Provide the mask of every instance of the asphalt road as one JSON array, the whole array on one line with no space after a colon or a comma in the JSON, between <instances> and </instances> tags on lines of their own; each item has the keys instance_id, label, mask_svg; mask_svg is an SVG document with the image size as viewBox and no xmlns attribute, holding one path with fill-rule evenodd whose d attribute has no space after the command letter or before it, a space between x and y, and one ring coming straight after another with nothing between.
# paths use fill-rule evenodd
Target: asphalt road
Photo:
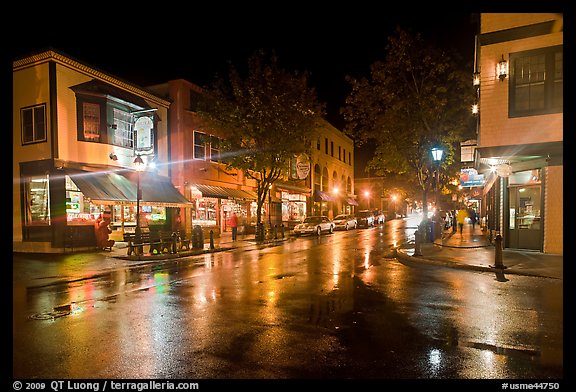
<instances>
[{"instance_id":1,"label":"asphalt road","mask_svg":"<svg viewBox=\"0 0 576 392\"><path fill-rule=\"evenodd\" d=\"M13 377L60 379L80 378L280 379L507 379L511 378L558 379L563 377L563 281L512 275L502 282L494 274L397 261L389 248L403 242L407 231L404 221L397 220L378 227L289 240L278 246L244 248L129 268L124 266L106 269L93 279L51 284L41 287L26 287L26 279L14 279L13 342ZM103 265L113 266L112 260L103 260Z\"/></svg>"}]
</instances>

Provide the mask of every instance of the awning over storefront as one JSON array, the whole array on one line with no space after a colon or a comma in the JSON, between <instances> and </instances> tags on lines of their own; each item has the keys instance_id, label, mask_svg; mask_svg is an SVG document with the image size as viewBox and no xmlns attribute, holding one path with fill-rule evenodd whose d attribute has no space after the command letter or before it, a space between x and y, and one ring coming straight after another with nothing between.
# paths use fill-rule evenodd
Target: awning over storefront
<instances>
[{"instance_id":1,"label":"awning over storefront","mask_svg":"<svg viewBox=\"0 0 576 392\"><path fill-rule=\"evenodd\" d=\"M238 189L223 187L201 184L192 184L190 188L195 188L204 197L227 199L253 200L257 200L257 196L255 192Z\"/></svg>"},{"instance_id":2,"label":"awning over storefront","mask_svg":"<svg viewBox=\"0 0 576 392\"><path fill-rule=\"evenodd\" d=\"M191 204L173 185L168 177L161 176L151 172L143 172L141 175L140 184L142 191L142 198L140 202L144 204L165 206L166 207L176 207L189 205Z\"/></svg>"},{"instance_id":3,"label":"awning over storefront","mask_svg":"<svg viewBox=\"0 0 576 392\"><path fill-rule=\"evenodd\" d=\"M325 192L319 191L320 190L315 190L314 193L314 200L319 202L320 201L328 201L326 202L332 201L334 200L332 196Z\"/></svg>"},{"instance_id":4,"label":"awning over storefront","mask_svg":"<svg viewBox=\"0 0 576 392\"><path fill-rule=\"evenodd\" d=\"M349 197L344 199L344 203L345 203L351 206L357 206L359 205L357 201L353 198Z\"/></svg>"},{"instance_id":5,"label":"awning over storefront","mask_svg":"<svg viewBox=\"0 0 576 392\"><path fill-rule=\"evenodd\" d=\"M283 190L292 192L305 195L306 196L310 196L311 192L310 188L301 187L291 184L276 182L275 184L277 188Z\"/></svg>"},{"instance_id":6,"label":"awning over storefront","mask_svg":"<svg viewBox=\"0 0 576 392\"><path fill-rule=\"evenodd\" d=\"M93 172L84 171L80 172L66 172L84 195L89 198L96 204L102 204L106 205L117 204L122 204L129 205L137 203L137 173L131 172L124 172L120 174L113 172ZM191 204L172 184L169 178L150 172L141 172L140 177L141 196L140 204L145 205L151 205L169 207L184 207Z\"/></svg>"},{"instance_id":7,"label":"awning over storefront","mask_svg":"<svg viewBox=\"0 0 576 392\"><path fill-rule=\"evenodd\" d=\"M124 177L113 172L66 171L66 173L85 196L89 198L96 204L104 204L109 205L118 203L122 203L130 201L130 194L126 195L126 189L137 186ZM134 189L133 196L135 200L136 195L136 191Z\"/></svg>"}]
</instances>

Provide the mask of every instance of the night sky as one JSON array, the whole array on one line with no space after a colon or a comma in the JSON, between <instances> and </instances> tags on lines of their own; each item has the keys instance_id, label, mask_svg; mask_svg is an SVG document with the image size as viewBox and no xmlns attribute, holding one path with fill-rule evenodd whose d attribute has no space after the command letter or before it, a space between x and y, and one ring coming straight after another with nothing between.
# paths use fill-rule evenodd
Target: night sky
<instances>
[{"instance_id":1,"label":"night sky","mask_svg":"<svg viewBox=\"0 0 576 392\"><path fill-rule=\"evenodd\" d=\"M129 16L119 17L112 12L106 16L95 14L48 18L38 12L37 19L25 26L27 36L12 41L14 58L39 50L52 47L89 65L143 87L172 79L183 78L201 86L209 84L217 73L226 74L229 60L239 66L245 65L247 58L257 49L274 50L278 55L280 63L285 69L311 72L311 84L316 90L320 101L327 103L327 119L340 130L344 124L339 112L349 91L346 75L357 77L368 76L370 64L378 60L384 60L387 38L397 26L421 33L423 37L448 50L459 52L465 62L472 62L474 51L474 37L478 28L474 14L469 12L425 11L412 14L384 9L377 9L370 5L342 8L311 9L297 7L296 3L275 3L277 8L263 11L269 16L263 16L260 10L237 7L224 14L211 10L190 8L178 17L181 10L173 9L142 8L131 20ZM359 164L360 150L356 155Z\"/></svg>"}]
</instances>

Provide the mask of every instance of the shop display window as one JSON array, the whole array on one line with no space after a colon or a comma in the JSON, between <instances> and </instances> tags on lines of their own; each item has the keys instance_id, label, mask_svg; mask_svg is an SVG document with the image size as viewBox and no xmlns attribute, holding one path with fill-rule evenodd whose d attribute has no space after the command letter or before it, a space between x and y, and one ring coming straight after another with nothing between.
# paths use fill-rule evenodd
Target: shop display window
<instances>
[{"instance_id":1,"label":"shop display window","mask_svg":"<svg viewBox=\"0 0 576 392\"><path fill-rule=\"evenodd\" d=\"M49 179L47 175L29 177L26 182L26 223L29 225L46 225L50 224L50 214L49 191Z\"/></svg>"}]
</instances>

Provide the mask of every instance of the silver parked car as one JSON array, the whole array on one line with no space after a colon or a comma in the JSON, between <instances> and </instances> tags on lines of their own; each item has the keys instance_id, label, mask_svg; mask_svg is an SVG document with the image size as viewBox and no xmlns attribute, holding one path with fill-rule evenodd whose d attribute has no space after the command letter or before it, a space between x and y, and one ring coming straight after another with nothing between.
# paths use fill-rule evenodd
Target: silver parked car
<instances>
[{"instance_id":1,"label":"silver parked car","mask_svg":"<svg viewBox=\"0 0 576 392\"><path fill-rule=\"evenodd\" d=\"M324 232L333 233L335 225L328 217L324 216L311 216L306 218L305 218L303 222L299 224L294 227L294 234L298 236L306 234L315 234L319 236Z\"/></svg>"},{"instance_id":2,"label":"silver parked car","mask_svg":"<svg viewBox=\"0 0 576 392\"><path fill-rule=\"evenodd\" d=\"M358 224L357 225L357 220L353 215L347 214L340 214L335 217L333 221L335 225L335 229L338 230L345 230L356 229Z\"/></svg>"},{"instance_id":3,"label":"silver parked car","mask_svg":"<svg viewBox=\"0 0 576 392\"><path fill-rule=\"evenodd\" d=\"M356 216L358 225L358 227L373 227L375 223L374 220L374 216L372 212L368 210L362 210L357 212Z\"/></svg>"}]
</instances>

